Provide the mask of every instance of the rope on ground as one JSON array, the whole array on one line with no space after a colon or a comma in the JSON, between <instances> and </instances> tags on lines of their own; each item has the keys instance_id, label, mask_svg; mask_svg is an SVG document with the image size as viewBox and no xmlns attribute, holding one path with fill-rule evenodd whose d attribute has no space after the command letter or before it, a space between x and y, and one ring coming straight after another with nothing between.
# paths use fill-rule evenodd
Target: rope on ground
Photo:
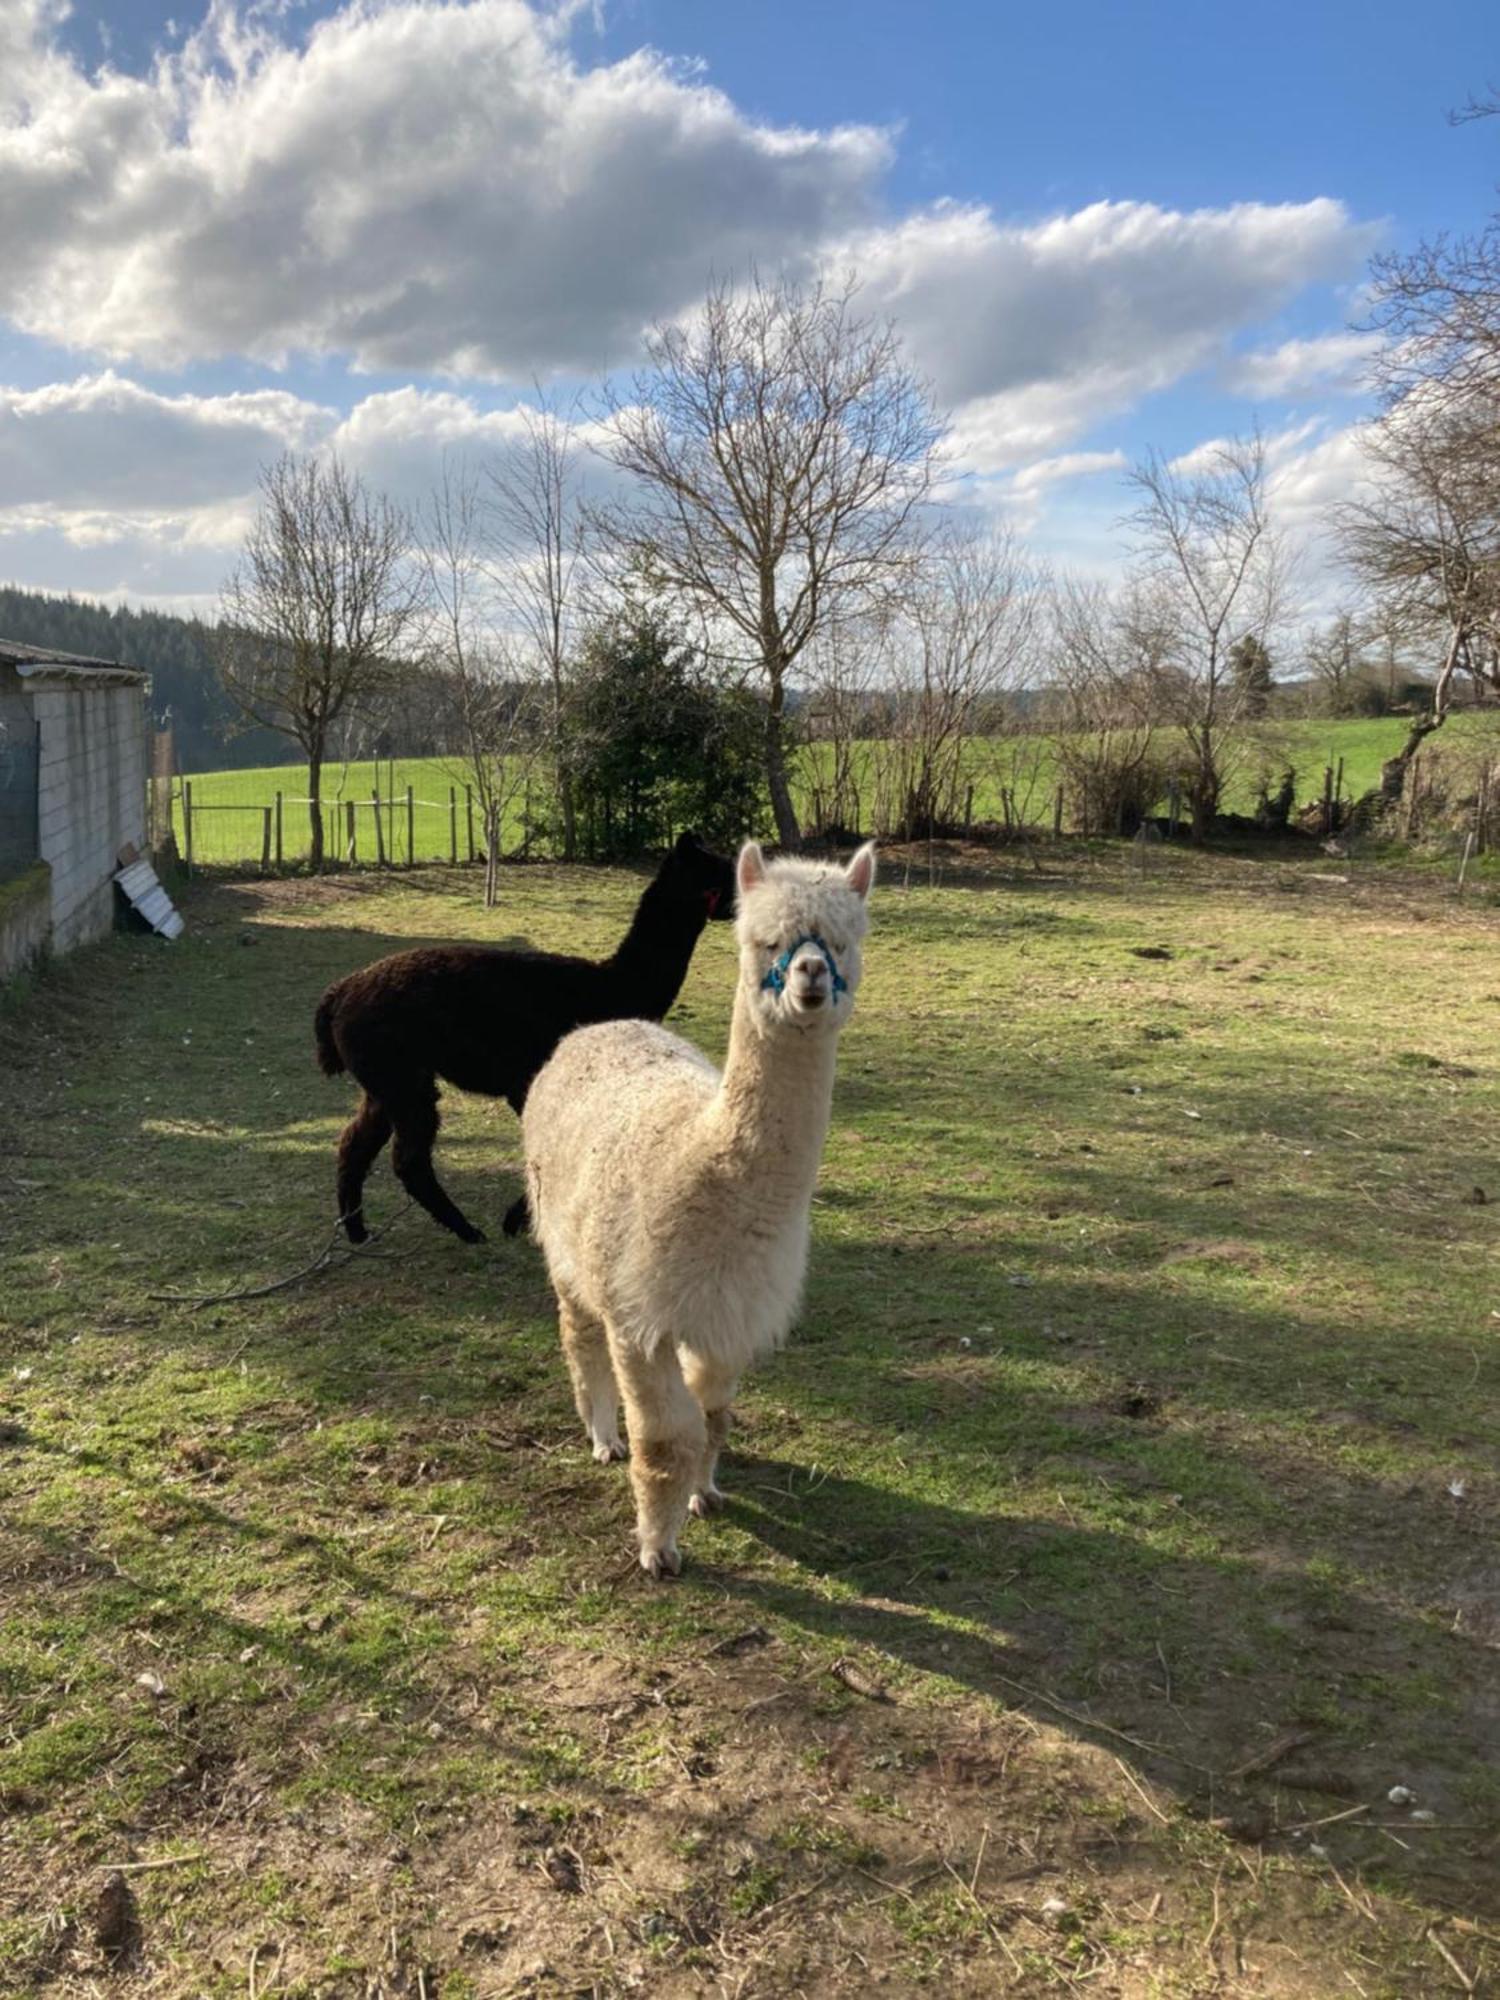
<instances>
[{"instance_id":1,"label":"rope on ground","mask_svg":"<svg viewBox=\"0 0 1500 2000\"><path fill-rule=\"evenodd\" d=\"M186 1305L196 1310L212 1305L263 1298L291 1288L331 1269L341 1269L367 1259L379 1260L376 1245L392 1232L414 1205L409 1199L390 1222L371 1232L366 1241L358 1245L339 1242L346 1218L340 1216L315 1258L288 1275L262 1285L241 1287L215 1293L153 1292L146 1295L154 1301Z\"/></svg>"}]
</instances>

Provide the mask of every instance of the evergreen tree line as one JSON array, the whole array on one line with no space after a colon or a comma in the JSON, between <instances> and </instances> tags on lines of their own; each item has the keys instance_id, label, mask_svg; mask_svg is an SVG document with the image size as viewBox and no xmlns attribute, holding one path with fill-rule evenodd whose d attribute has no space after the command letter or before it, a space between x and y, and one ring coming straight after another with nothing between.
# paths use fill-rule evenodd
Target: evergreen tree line
<instances>
[{"instance_id":1,"label":"evergreen tree line","mask_svg":"<svg viewBox=\"0 0 1500 2000\"><path fill-rule=\"evenodd\" d=\"M150 707L155 726L174 728L178 758L184 771L250 767L285 761L285 739L272 730L246 727L221 685L216 663L214 626L202 620L124 606L110 606L65 595L56 595L0 585L0 638L139 668L152 676Z\"/></svg>"}]
</instances>

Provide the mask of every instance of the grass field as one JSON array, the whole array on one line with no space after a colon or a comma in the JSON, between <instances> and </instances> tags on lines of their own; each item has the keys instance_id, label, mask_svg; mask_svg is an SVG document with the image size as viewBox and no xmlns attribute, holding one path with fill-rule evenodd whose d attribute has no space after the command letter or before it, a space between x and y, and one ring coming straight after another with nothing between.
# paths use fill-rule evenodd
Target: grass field
<instances>
[{"instance_id":1,"label":"grass field","mask_svg":"<svg viewBox=\"0 0 1500 2000\"><path fill-rule=\"evenodd\" d=\"M1261 770L1293 765L1298 775L1299 800L1321 798L1324 767L1344 762L1344 796L1357 796L1376 785L1382 761L1398 748L1406 729L1399 717L1374 720L1278 723L1237 766L1225 804L1231 811L1251 810ZM287 861L305 857L308 838L305 768L290 765L193 776L195 860L208 864L255 862L262 856L263 814L279 789L283 794L283 852ZM455 832L461 859L469 851L460 760L428 757L379 765L381 798L396 797L394 812L382 808L382 833L393 855L408 859L407 786L413 790L410 841L417 861L448 860ZM324 787L329 848L343 855L346 838L346 802L354 801L360 857L375 856L374 806L375 765L329 766ZM1022 801L1037 822L1049 822L1057 773L1048 739L1020 739L1031 797ZM999 786L1018 782L994 747L980 743L972 751L976 819L1000 818ZM1478 715L1453 718L1440 741L1455 744L1481 732L1500 743L1495 717ZM522 800L517 800L506 825L506 851L520 843ZM449 789L456 791L456 819L450 816ZM820 753L815 745L803 757L816 760ZM803 797L804 819L812 815Z\"/></svg>"},{"instance_id":2,"label":"grass field","mask_svg":"<svg viewBox=\"0 0 1500 2000\"><path fill-rule=\"evenodd\" d=\"M640 888L627 874L522 870L491 914L454 875L207 883L188 890L180 943L124 936L78 955L6 1014L0 1109L0 1992L174 1996L823 1995L1417 1996L1500 1991L1500 1261L1497 1257L1500 906L1376 867L1164 855L1142 876L1122 857L1076 852L911 887L888 856L818 1198L810 1297L791 1347L749 1383L726 1471L727 1514L689 1528L682 1581L652 1588L633 1566L624 1471L593 1466L577 1429L536 1250L526 1241L464 1249L400 1205L382 1164L369 1203L390 1235L312 1282L199 1310L160 1297L269 1283L311 1260L330 1222L332 1145L352 1095L312 1067L310 1009L326 979L405 942L465 935L604 949ZM439 1164L464 1209L494 1227L516 1190L516 1123L501 1106L450 1099ZM720 1051L734 972L730 938L706 934L677 1015L683 1032Z\"/></svg>"}]
</instances>

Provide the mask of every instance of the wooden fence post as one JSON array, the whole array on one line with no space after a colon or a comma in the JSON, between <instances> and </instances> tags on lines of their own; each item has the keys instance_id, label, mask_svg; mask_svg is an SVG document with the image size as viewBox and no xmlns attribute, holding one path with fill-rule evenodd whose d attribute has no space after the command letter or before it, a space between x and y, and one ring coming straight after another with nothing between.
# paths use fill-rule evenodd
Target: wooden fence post
<instances>
[{"instance_id":1,"label":"wooden fence post","mask_svg":"<svg viewBox=\"0 0 1500 2000\"><path fill-rule=\"evenodd\" d=\"M271 864L273 829L273 809L269 806L262 809L263 817L261 865L263 874L269 872Z\"/></svg>"},{"instance_id":2,"label":"wooden fence post","mask_svg":"<svg viewBox=\"0 0 1500 2000\"><path fill-rule=\"evenodd\" d=\"M193 819L192 780L183 780L184 831L185 835L185 860L188 873L191 874L193 867Z\"/></svg>"},{"instance_id":3,"label":"wooden fence post","mask_svg":"<svg viewBox=\"0 0 1500 2000\"><path fill-rule=\"evenodd\" d=\"M355 802L351 798L345 805L347 838L346 846L347 860L352 864L357 864L358 859L357 844L357 823Z\"/></svg>"},{"instance_id":4,"label":"wooden fence post","mask_svg":"<svg viewBox=\"0 0 1500 2000\"><path fill-rule=\"evenodd\" d=\"M377 787L372 794L373 803L377 866L384 868L386 864L386 850L384 829L382 825L380 795Z\"/></svg>"},{"instance_id":5,"label":"wooden fence post","mask_svg":"<svg viewBox=\"0 0 1500 2000\"><path fill-rule=\"evenodd\" d=\"M1333 833L1333 768L1325 766L1323 792L1323 830L1325 839Z\"/></svg>"},{"instance_id":6,"label":"wooden fence post","mask_svg":"<svg viewBox=\"0 0 1500 2000\"><path fill-rule=\"evenodd\" d=\"M409 783L406 789L407 833L408 852L407 857L407 866L412 867L415 861L414 844L414 795L413 788Z\"/></svg>"},{"instance_id":7,"label":"wooden fence post","mask_svg":"<svg viewBox=\"0 0 1500 2000\"><path fill-rule=\"evenodd\" d=\"M466 783L464 788L465 796L467 831L467 858L470 865L474 862L476 853L474 832L472 787Z\"/></svg>"},{"instance_id":8,"label":"wooden fence post","mask_svg":"<svg viewBox=\"0 0 1500 2000\"><path fill-rule=\"evenodd\" d=\"M278 871L282 870L284 862L283 821L283 794L279 788L274 794L274 830L275 864Z\"/></svg>"},{"instance_id":9,"label":"wooden fence post","mask_svg":"<svg viewBox=\"0 0 1500 2000\"><path fill-rule=\"evenodd\" d=\"M456 867L458 859L458 846L456 788L450 784L449 791L449 824L450 864Z\"/></svg>"}]
</instances>

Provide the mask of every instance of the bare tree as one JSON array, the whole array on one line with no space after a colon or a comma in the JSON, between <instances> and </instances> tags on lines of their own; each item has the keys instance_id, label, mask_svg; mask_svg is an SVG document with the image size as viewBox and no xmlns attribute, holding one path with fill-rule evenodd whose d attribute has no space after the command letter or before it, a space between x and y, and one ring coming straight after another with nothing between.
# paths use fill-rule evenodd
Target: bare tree
<instances>
[{"instance_id":1,"label":"bare tree","mask_svg":"<svg viewBox=\"0 0 1500 2000\"><path fill-rule=\"evenodd\" d=\"M1374 474L1367 492L1341 510L1340 533L1346 560L1376 592L1389 618L1424 636L1437 656L1431 704L1413 720L1401 750L1382 767L1380 796L1390 804L1401 797L1409 764L1427 737L1446 721L1461 674L1492 688L1500 687L1500 442L1500 395L1491 406L1471 382L1457 389L1438 383L1408 388L1371 428L1367 443Z\"/></svg>"},{"instance_id":2,"label":"bare tree","mask_svg":"<svg viewBox=\"0 0 1500 2000\"><path fill-rule=\"evenodd\" d=\"M1356 613L1346 607L1333 614L1324 625L1309 630L1303 641L1303 656L1313 687L1317 708L1308 710L1331 717L1345 717L1359 712L1362 689L1367 689L1370 682L1367 633Z\"/></svg>"},{"instance_id":3,"label":"bare tree","mask_svg":"<svg viewBox=\"0 0 1500 2000\"><path fill-rule=\"evenodd\" d=\"M1269 516L1264 444L1257 436L1210 445L1187 463L1150 456L1130 475L1139 500L1130 522L1135 538L1135 577L1140 653L1158 663L1153 670L1157 710L1178 727L1190 751L1189 793L1194 841L1204 841L1217 813L1249 705L1248 682L1234 671L1235 648L1250 638L1263 646L1282 613L1287 572L1283 546Z\"/></svg>"},{"instance_id":4,"label":"bare tree","mask_svg":"<svg viewBox=\"0 0 1500 2000\"><path fill-rule=\"evenodd\" d=\"M868 773L868 748L877 701L874 689L880 643L878 621L842 622L813 642L805 656L810 690L802 721L807 750L802 766L807 821L820 833L842 830L851 834L865 827Z\"/></svg>"},{"instance_id":5,"label":"bare tree","mask_svg":"<svg viewBox=\"0 0 1500 2000\"><path fill-rule=\"evenodd\" d=\"M538 388L536 404L521 411L522 436L488 468L488 553L499 595L507 610L511 654L519 644L528 649L549 691L549 735L565 860L573 860L576 850L574 787L566 762L563 720L566 675L580 616L578 581L584 549L584 514L581 501L580 450L575 409L561 413Z\"/></svg>"},{"instance_id":6,"label":"bare tree","mask_svg":"<svg viewBox=\"0 0 1500 2000\"><path fill-rule=\"evenodd\" d=\"M1166 641L1128 585L1116 593L1063 576L1051 592L1049 649L1050 679L1045 714L1053 729L1061 791L1080 832L1090 837L1132 834L1157 804L1169 780L1169 758L1163 746L1164 731L1155 720L1158 692L1169 654Z\"/></svg>"},{"instance_id":7,"label":"bare tree","mask_svg":"<svg viewBox=\"0 0 1500 2000\"><path fill-rule=\"evenodd\" d=\"M610 402L608 456L639 485L636 504L600 516L613 558L690 604L745 652L764 684L766 778L781 842L794 847L800 835L788 777L785 717L789 676L815 637L843 619L866 612L913 561L913 528L933 485L942 430L923 385L903 362L894 329L857 316L852 282L837 290L755 279L745 289L716 285L691 325L658 325L647 339L649 369L636 377L631 402Z\"/></svg>"},{"instance_id":8,"label":"bare tree","mask_svg":"<svg viewBox=\"0 0 1500 2000\"><path fill-rule=\"evenodd\" d=\"M981 530L957 516L942 523L908 592L886 621L882 663L886 698L877 764L879 795L876 828L912 840L966 818L972 744L1004 721L1004 697L1018 685L1031 658L1040 601L1040 579L1013 532L1000 526Z\"/></svg>"},{"instance_id":9,"label":"bare tree","mask_svg":"<svg viewBox=\"0 0 1500 2000\"><path fill-rule=\"evenodd\" d=\"M265 470L261 479L261 504L238 565L221 593L219 668L227 691L245 715L296 740L307 757L311 866L323 866L322 771L338 723L378 704L392 686L420 609L420 581L407 520L384 496L373 493L337 459L286 455Z\"/></svg>"},{"instance_id":10,"label":"bare tree","mask_svg":"<svg viewBox=\"0 0 1500 2000\"><path fill-rule=\"evenodd\" d=\"M1473 236L1442 236L1408 253L1374 260L1372 325L1388 337L1376 365L1385 407L1366 435L1373 476L1369 492L1342 510L1340 524L1345 551L1353 567L1375 589L1387 614L1431 645L1436 671L1431 705L1415 719L1400 752L1382 768L1381 797L1392 803L1401 796L1408 766L1425 738L1444 724L1461 675L1491 689L1500 688L1500 212ZM1472 99L1454 122L1496 115L1500 102Z\"/></svg>"},{"instance_id":11,"label":"bare tree","mask_svg":"<svg viewBox=\"0 0 1500 2000\"><path fill-rule=\"evenodd\" d=\"M508 641L497 628L497 605L489 563L487 495L479 474L463 463L449 460L420 520L420 534L428 600L427 658L443 682L450 719L459 747L458 768L479 804L486 865L484 901L491 908L499 901L499 866L507 815L526 785L544 708L529 650Z\"/></svg>"}]
</instances>

